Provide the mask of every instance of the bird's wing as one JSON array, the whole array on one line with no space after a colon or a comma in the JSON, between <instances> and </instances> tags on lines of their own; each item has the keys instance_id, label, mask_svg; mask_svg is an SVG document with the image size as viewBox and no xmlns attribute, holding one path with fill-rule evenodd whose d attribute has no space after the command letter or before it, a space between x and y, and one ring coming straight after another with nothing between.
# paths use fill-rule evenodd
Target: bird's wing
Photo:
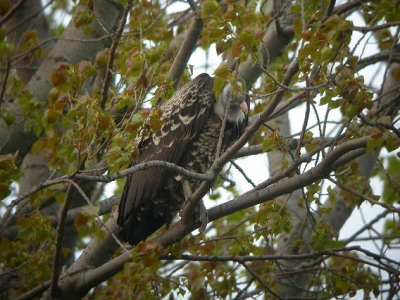
<instances>
[{"instance_id":1,"label":"bird's wing","mask_svg":"<svg viewBox=\"0 0 400 300\"><path fill-rule=\"evenodd\" d=\"M176 92L173 97L161 105L162 117L163 123L159 131L149 134L140 142L139 149L139 153L132 165L154 160L160 160L174 163L178 163L180 159L185 152L190 140L194 138L201 130L212 112L215 100L213 90L213 80L208 74L201 74L188 84L183 87ZM168 170L164 168L150 168L150 169L134 173L127 178L121 198L118 220L118 224L122 227L128 222L134 210L152 201L163 186L166 175Z\"/></svg>"}]
</instances>

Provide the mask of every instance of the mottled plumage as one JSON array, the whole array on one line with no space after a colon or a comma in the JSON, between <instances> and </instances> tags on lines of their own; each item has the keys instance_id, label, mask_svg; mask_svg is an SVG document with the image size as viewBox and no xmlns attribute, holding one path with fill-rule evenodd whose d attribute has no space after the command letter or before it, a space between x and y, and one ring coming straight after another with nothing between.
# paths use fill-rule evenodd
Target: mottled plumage
<instances>
[{"instance_id":1,"label":"mottled plumage","mask_svg":"<svg viewBox=\"0 0 400 300\"><path fill-rule=\"evenodd\" d=\"M228 105L228 115L225 130L223 134L222 153L242 134L247 122L248 104L248 98L243 94L239 94L229 103L230 89L228 84L224 89L218 101L215 101L213 89L213 80L208 74L201 74L188 84L179 89L172 98L160 105L162 124L161 130L154 132L150 132L145 122L139 135L139 153L131 165L153 160L161 160L174 163L188 170L200 173L206 173L214 160L218 141L226 109ZM170 222L175 214L180 210L185 199L182 186L182 178L164 168L152 168L147 170L136 172L127 178L121 198L119 209L118 224L121 228L121 237L130 244L134 245L144 240L163 225ZM189 183L193 192L202 182L190 179Z\"/></svg>"}]
</instances>

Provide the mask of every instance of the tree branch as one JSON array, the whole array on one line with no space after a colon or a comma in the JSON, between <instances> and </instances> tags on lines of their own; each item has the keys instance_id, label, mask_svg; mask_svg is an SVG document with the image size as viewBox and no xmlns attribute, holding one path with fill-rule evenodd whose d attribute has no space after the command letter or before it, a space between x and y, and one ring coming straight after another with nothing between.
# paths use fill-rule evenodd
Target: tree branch
<instances>
[{"instance_id":1,"label":"tree branch","mask_svg":"<svg viewBox=\"0 0 400 300\"><path fill-rule=\"evenodd\" d=\"M332 170L333 163L338 159L352 150L360 148L364 148L364 154L367 141L371 138L367 137L363 137L355 140L349 141L337 147L326 155L324 159L316 166L305 173L289 178L284 179L272 185L259 190L251 190L235 199L211 208L208 210L209 220L212 221L222 217L233 213L273 199L281 195L288 194L296 190L311 184L316 181L327 177ZM343 165L347 161L342 161Z\"/></svg>"},{"instance_id":2,"label":"tree branch","mask_svg":"<svg viewBox=\"0 0 400 300\"><path fill-rule=\"evenodd\" d=\"M40 184L28 192L11 201L11 202L3 216L0 223L0 232L4 230L12 221L12 215L11 213L14 207L32 195L50 186L68 181L72 179L83 180L87 180L101 182L110 182L120 178L122 178L139 171L145 170L156 167L166 168L186 177L203 181L210 182L214 180L213 174L202 174L189 171L172 163L161 161L151 161L136 165L120 172L109 176L91 176L80 173L71 175L66 175L53 179L47 181Z\"/></svg>"},{"instance_id":3,"label":"tree branch","mask_svg":"<svg viewBox=\"0 0 400 300\"><path fill-rule=\"evenodd\" d=\"M359 246L350 246L348 247L338 248L334 248L315 252L303 254L276 255L262 255L254 256L256 255L240 256L205 256L185 254L177 255L170 254L166 255L160 257L160 259L170 261L193 261L226 262L249 262L266 261L289 260L295 260L293 261L308 259L316 259L325 256L329 257L333 256L337 253L344 252L358 251L362 248Z\"/></svg>"},{"instance_id":4,"label":"tree branch","mask_svg":"<svg viewBox=\"0 0 400 300\"><path fill-rule=\"evenodd\" d=\"M280 87L271 101L262 113L260 114L258 119L254 121L254 123L249 126L241 137L216 160L215 160L207 174L214 176L214 178L218 175L227 161L242 147L243 147L258 129L273 112L276 107L281 100L285 91L284 89ZM190 211L194 210L198 203L210 189L213 183L211 180L210 182L203 182L198 189L194 192L192 196L192 201L187 204L191 207L186 208ZM297 60L296 59L288 70L285 76L283 83L285 86L289 84L292 78L298 70Z\"/></svg>"},{"instance_id":5,"label":"tree branch","mask_svg":"<svg viewBox=\"0 0 400 300\"><path fill-rule=\"evenodd\" d=\"M19 9L26 1L27 0L20 0L4 15L3 16L0 20L0 26L1 26L9 20Z\"/></svg>"},{"instance_id":6,"label":"tree branch","mask_svg":"<svg viewBox=\"0 0 400 300\"><path fill-rule=\"evenodd\" d=\"M209 221L213 221L219 218L226 216L243 209L262 203L293 191L308 185L327 176L331 170L332 162L346 153L351 150L359 148L365 148L369 137L365 137L350 141L337 147L325 156L324 160L318 165L307 172L281 181L270 187L245 194L240 196L235 199L219 205L207 210ZM70 290L70 288L83 295L91 288L122 270L125 263L131 261L131 257L125 252L117 257L102 264L94 260L90 260L99 267L92 269L83 268L78 264L72 269L67 271L60 280L59 286L64 290ZM199 227L199 223L185 223L179 222L166 231L153 239L162 246L165 247L179 240L192 231Z\"/></svg>"},{"instance_id":7,"label":"tree branch","mask_svg":"<svg viewBox=\"0 0 400 300\"><path fill-rule=\"evenodd\" d=\"M132 4L133 0L128 0L124 10L118 27L115 35L111 36L113 41L110 50L109 58L107 64L103 87L101 93L102 97L100 105L101 108L104 109L108 97L108 93L112 77L112 73L115 56L116 51L123 33L124 28L126 23L128 14L132 8Z\"/></svg>"},{"instance_id":8,"label":"tree branch","mask_svg":"<svg viewBox=\"0 0 400 300\"><path fill-rule=\"evenodd\" d=\"M25 88L32 94L32 98L43 103L47 101L47 96L49 92L53 87L49 74L51 74L54 66L61 61L67 61L72 64L84 60L93 60L96 54L103 49L107 40L94 43L63 41L65 40L60 38L47 58L36 72L37 76L33 76ZM9 129L4 122L0 122L0 154L13 153L18 152L21 157L25 156L29 151L32 145L38 138L34 132L26 131L24 126L26 119L20 106L14 103L9 109L14 113L15 120ZM93 0L91 2L99 13L99 18L111 28L115 28L120 18L122 11L122 7L114 1L108 0ZM103 28L98 20L92 23L92 35L89 37L83 33L81 28L77 28L72 20L63 34L63 38L72 38L80 40L85 40L93 37L97 38L109 34L103 30ZM80 5L76 13L82 12L84 6Z\"/></svg>"},{"instance_id":9,"label":"tree branch","mask_svg":"<svg viewBox=\"0 0 400 300\"><path fill-rule=\"evenodd\" d=\"M14 299L16 300L29 300L39 296L49 288L51 284L51 280L49 280L42 283L29 291L22 294L18 297Z\"/></svg>"},{"instance_id":10,"label":"tree branch","mask_svg":"<svg viewBox=\"0 0 400 300\"><path fill-rule=\"evenodd\" d=\"M50 292L51 297L57 297L59 292L58 287L58 281L61 269L61 265L60 264L61 260L63 240L64 234L65 224L65 220L71 203L72 185L70 184L67 191L63 208L62 209L57 228L56 247L55 252L53 258L53 272L51 281Z\"/></svg>"},{"instance_id":11,"label":"tree branch","mask_svg":"<svg viewBox=\"0 0 400 300\"><path fill-rule=\"evenodd\" d=\"M190 27L180 48L170 68L169 73L172 80L174 89L177 89L180 79L194 50L196 48L197 42L201 34L203 27L203 22L201 18L195 17L192 22Z\"/></svg>"}]
</instances>

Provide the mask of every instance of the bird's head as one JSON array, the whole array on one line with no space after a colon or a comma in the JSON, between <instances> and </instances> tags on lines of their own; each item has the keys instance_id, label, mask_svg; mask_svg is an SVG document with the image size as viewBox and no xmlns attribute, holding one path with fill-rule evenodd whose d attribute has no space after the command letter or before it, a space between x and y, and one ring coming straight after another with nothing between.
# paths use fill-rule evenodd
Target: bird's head
<instances>
[{"instance_id":1,"label":"bird's head","mask_svg":"<svg viewBox=\"0 0 400 300\"><path fill-rule=\"evenodd\" d=\"M214 111L221 120L225 119L224 118L227 111L227 124L234 125L240 125L246 122L248 117L249 109L249 96L241 91L241 87L239 82L237 87L233 87L229 82L223 89L214 107Z\"/></svg>"}]
</instances>

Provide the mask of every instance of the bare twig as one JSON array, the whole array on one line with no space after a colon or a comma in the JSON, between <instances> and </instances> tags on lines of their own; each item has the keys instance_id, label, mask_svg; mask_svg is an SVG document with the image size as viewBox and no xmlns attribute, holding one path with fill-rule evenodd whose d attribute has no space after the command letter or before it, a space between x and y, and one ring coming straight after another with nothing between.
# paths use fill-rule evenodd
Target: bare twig
<instances>
[{"instance_id":1,"label":"bare twig","mask_svg":"<svg viewBox=\"0 0 400 300\"><path fill-rule=\"evenodd\" d=\"M230 84L230 88L231 90L229 94L228 104L227 102L226 107L227 107L222 122L220 131L216 150L215 159L218 159L221 153L222 143L223 141L226 124L229 112L229 107L233 100L233 97L236 97L237 90L235 86L232 86L232 84ZM235 60L236 64L233 74L236 81L238 75L239 61L238 59ZM219 101L223 101L221 98ZM221 96L223 96L222 94L221 92Z\"/></svg>"},{"instance_id":2,"label":"bare twig","mask_svg":"<svg viewBox=\"0 0 400 300\"><path fill-rule=\"evenodd\" d=\"M258 129L273 112L276 107L281 100L285 91L282 87L280 87L274 97L264 111L260 114L258 119L250 126L247 129L241 137L223 154L213 163L210 169L207 173L215 178L219 173L222 169L226 162L249 140ZM208 182L203 182L198 189L194 192L192 196L192 200L187 206L188 211L194 210L197 204L208 191L212 186L212 181ZM297 59L288 70L284 79L283 83L284 87L288 85L298 69ZM186 234L182 232L182 237Z\"/></svg>"},{"instance_id":3,"label":"bare twig","mask_svg":"<svg viewBox=\"0 0 400 300\"><path fill-rule=\"evenodd\" d=\"M56 298L58 293L58 281L61 269L61 265L62 245L64 233L65 225L65 221L72 199L71 195L73 190L72 185L69 185L66 195L64 205L62 209L57 228L56 247L53 259L53 268L52 273L53 271L51 282L50 290L50 294L52 298Z\"/></svg>"},{"instance_id":4,"label":"bare twig","mask_svg":"<svg viewBox=\"0 0 400 300\"><path fill-rule=\"evenodd\" d=\"M357 67L357 71L359 71L364 68L370 65L380 62L384 61L388 61L390 59L394 62L400 62L400 54L398 53L394 53L391 49L389 50L384 50L380 52L367 57L363 58L358 61Z\"/></svg>"},{"instance_id":5,"label":"bare twig","mask_svg":"<svg viewBox=\"0 0 400 300\"><path fill-rule=\"evenodd\" d=\"M0 225L0 232L4 230L9 225L12 220L12 211L15 206L24 201L30 196L50 186L61 183L68 182L72 179L88 180L102 182L110 182L142 170L146 170L150 168L158 167L170 169L172 171L189 178L204 181L213 181L215 177L211 174L202 174L189 171L172 163L161 161L151 161L136 165L121 172L107 176L91 176L80 173L71 175L66 175L53 179L47 181L40 184L28 192L18 197L11 202L3 216Z\"/></svg>"},{"instance_id":6,"label":"bare twig","mask_svg":"<svg viewBox=\"0 0 400 300\"><path fill-rule=\"evenodd\" d=\"M333 256L337 253L344 252L358 251L362 248L359 246L351 246L347 247L329 249L310 253L294 254L272 255L261 255L255 256L251 255L243 256L237 256L233 255L225 256L202 256L198 255L182 254L178 256L176 255L169 254L165 256L161 256L160 259L174 261L199 261L222 262L247 262L266 261L289 260L296 260L315 259L324 256Z\"/></svg>"},{"instance_id":7,"label":"bare twig","mask_svg":"<svg viewBox=\"0 0 400 300\"><path fill-rule=\"evenodd\" d=\"M267 201L283 194L289 193L318 180L326 177L329 173L332 166L332 162L346 153L353 149L365 148L369 137L364 137L351 141L347 142L337 147L326 155L323 161L318 165L309 171L303 174L292 177L267 188L240 196L235 199L219 205L207 210L209 221L213 221L224 216L231 214L238 211ZM62 286L65 288L72 284L76 290L82 291L87 290L118 272L123 268L124 263L131 261L131 257L124 252L124 253L94 269L88 270L80 270L79 275L72 278L72 274L66 273L65 279L69 282ZM165 247L180 239L198 227L199 223L185 224L179 222L174 226L171 227L166 231L153 239ZM191 205L196 199L195 194L200 192L199 188L192 197ZM85 277L85 281L81 282L82 275ZM221 156L220 160L225 157L226 153Z\"/></svg>"},{"instance_id":8,"label":"bare twig","mask_svg":"<svg viewBox=\"0 0 400 300\"><path fill-rule=\"evenodd\" d=\"M113 65L114 64L115 54L125 26L127 19L128 14L132 7L133 0L127 2L125 9L118 28L116 32L115 36L113 36L113 41L110 49L110 53L106 69L106 75L104 79L103 89L101 93L102 95L102 99L100 105L100 107L104 109L108 96L109 87L111 82Z\"/></svg>"},{"instance_id":9,"label":"bare twig","mask_svg":"<svg viewBox=\"0 0 400 300\"><path fill-rule=\"evenodd\" d=\"M391 27L399 26L400 24L400 22L387 22L387 23L374 26L369 26L371 27L365 26L367 27L355 26L354 25L353 30L363 32L361 33L366 33L380 30L385 29Z\"/></svg>"},{"instance_id":10,"label":"bare twig","mask_svg":"<svg viewBox=\"0 0 400 300\"><path fill-rule=\"evenodd\" d=\"M372 205L377 205L382 207L389 211L397 213L400 213L400 208L386 204L387 203L377 201L368 196L353 189L332 178L328 178L328 180L335 184L337 186L341 189L346 191L355 196L367 201Z\"/></svg>"},{"instance_id":11,"label":"bare twig","mask_svg":"<svg viewBox=\"0 0 400 300\"><path fill-rule=\"evenodd\" d=\"M266 184L262 190L257 188L246 193L240 196L235 199L211 208L208 211L210 221L211 221L238 211L244 209L248 208L275 198L281 195L290 193L314 182L319 179L327 178L333 167L339 167L333 163L352 150L360 149L364 150L358 154L359 156L365 153L365 148L369 137L364 137L355 140L349 141L337 147L326 155L325 157L317 166L302 174L277 182L271 186ZM343 160L342 163L349 162ZM350 157L350 159L354 159L354 157ZM193 198L196 197L194 193Z\"/></svg>"},{"instance_id":12,"label":"bare twig","mask_svg":"<svg viewBox=\"0 0 400 300\"><path fill-rule=\"evenodd\" d=\"M344 2L343 4L339 5L333 9L333 13L331 14L335 14L342 15L340 14L348 15L355 11L360 6L364 3L364 0L352 0L350 1Z\"/></svg>"},{"instance_id":13,"label":"bare twig","mask_svg":"<svg viewBox=\"0 0 400 300\"><path fill-rule=\"evenodd\" d=\"M310 95L310 91L306 91L306 105L305 116L303 122L302 128L299 139L297 147L295 153L295 158L300 157L300 153L303 142L307 128L309 118L311 102ZM310 82L307 76L308 75L305 75L306 77L307 86L309 86Z\"/></svg>"},{"instance_id":14,"label":"bare twig","mask_svg":"<svg viewBox=\"0 0 400 300\"><path fill-rule=\"evenodd\" d=\"M0 19L0 26L1 26L11 18L18 10L26 1L27 0L20 0Z\"/></svg>"},{"instance_id":15,"label":"bare twig","mask_svg":"<svg viewBox=\"0 0 400 300\"><path fill-rule=\"evenodd\" d=\"M232 161L231 160L231 164L237 169L250 185L254 188L256 187L256 185L247 175L244 171L236 162Z\"/></svg>"},{"instance_id":16,"label":"bare twig","mask_svg":"<svg viewBox=\"0 0 400 300\"><path fill-rule=\"evenodd\" d=\"M324 17L326 18L332 15L336 2L336 0L330 0L329 3L329 5L326 11L325 10L325 14Z\"/></svg>"},{"instance_id":17,"label":"bare twig","mask_svg":"<svg viewBox=\"0 0 400 300\"><path fill-rule=\"evenodd\" d=\"M240 261L242 262L238 262L252 275L252 277L260 283L264 289L268 291L274 298L275 299L282 299L279 295L274 292L254 271L247 265L245 261Z\"/></svg>"},{"instance_id":18,"label":"bare twig","mask_svg":"<svg viewBox=\"0 0 400 300\"><path fill-rule=\"evenodd\" d=\"M356 237L369 228L371 228L373 224L374 224L385 218L388 214L393 213L389 210L386 210L384 211L378 215L364 226L362 227L358 230L351 236L345 240L343 241L346 245L347 244L356 240ZM382 237L379 237L379 239L382 239Z\"/></svg>"},{"instance_id":19,"label":"bare twig","mask_svg":"<svg viewBox=\"0 0 400 300\"><path fill-rule=\"evenodd\" d=\"M0 104L2 104L4 99L5 89L6 91L6 86L10 72L10 70L11 64L10 59L7 59L6 67L5 72L5 74L2 87L1 86L0 97Z\"/></svg>"},{"instance_id":20,"label":"bare twig","mask_svg":"<svg viewBox=\"0 0 400 300\"><path fill-rule=\"evenodd\" d=\"M85 175L80 173L73 176L74 179L78 179L94 181L103 182L110 182L120 178L122 178L139 171L146 170L151 168L158 167L165 168L176 173L184 176L188 178L204 181L212 181L212 177L208 174L203 174L189 171L173 163L163 161L153 160L155 161L150 161L135 165L120 172L112 175L94 176L89 175Z\"/></svg>"},{"instance_id":21,"label":"bare twig","mask_svg":"<svg viewBox=\"0 0 400 300\"><path fill-rule=\"evenodd\" d=\"M23 294L14 299L17 300L26 300L33 299L38 296L40 295L49 288L51 284L51 279L40 284L27 292L26 292Z\"/></svg>"}]
</instances>

